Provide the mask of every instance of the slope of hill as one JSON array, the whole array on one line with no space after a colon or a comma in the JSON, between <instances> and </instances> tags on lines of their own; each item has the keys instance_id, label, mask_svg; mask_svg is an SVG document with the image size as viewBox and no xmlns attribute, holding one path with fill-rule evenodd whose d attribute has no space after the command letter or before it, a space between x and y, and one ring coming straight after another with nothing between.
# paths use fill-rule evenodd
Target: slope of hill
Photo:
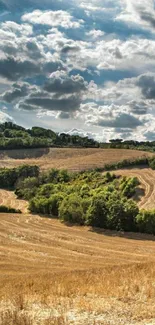
<instances>
[{"instance_id":1,"label":"slope of hill","mask_svg":"<svg viewBox=\"0 0 155 325\"><path fill-rule=\"evenodd\" d=\"M0 261L0 293L1 297L0 310L0 323L4 325L27 324L84 324L122 325L131 324L146 325L155 323L155 291L154 287L155 265L155 258L154 254L155 246L154 237L142 235L129 234L106 232L93 232L88 228L75 227L71 228L64 225L57 221L28 215L9 215L1 214L0 223L0 244L1 248Z\"/></svg>"},{"instance_id":2,"label":"slope of hill","mask_svg":"<svg viewBox=\"0 0 155 325\"><path fill-rule=\"evenodd\" d=\"M138 204L140 209L144 209L148 210L151 209L155 209L155 170L154 170L147 168L133 168L131 169L125 169L114 171L116 175L126 176L131 177L136 177L139 179L141 186L139 187L143 190L138 192L137 194L137 198L139 201L139 203Z\"/></svg>"},{"instance_id":3,"label":"slope of hill","mask_svg":"<svg viewBox=\"0 0 155 325\"><path fill-rule=\"evenodd\" d=\"M92 169L98 167L102 167L108 163L112 163L120 161L124 159L133 159L141 157L152 157L154 153L149 153L142 151L123 149L104 149L90 148L84 149L69 148L71 149L63 148L53 148L47 149L30 149L12 150L0 151L0 167L16 167L20 165L26 164L37 165L44 169L57 168L61 169L62 168L72 170L79 170Z\"/></svg>"}]
</instances>

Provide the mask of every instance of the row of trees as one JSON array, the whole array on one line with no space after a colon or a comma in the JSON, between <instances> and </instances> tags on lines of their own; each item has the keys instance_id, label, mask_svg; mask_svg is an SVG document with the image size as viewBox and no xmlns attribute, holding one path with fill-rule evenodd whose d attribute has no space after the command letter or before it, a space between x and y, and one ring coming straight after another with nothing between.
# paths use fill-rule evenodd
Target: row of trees
<instances>
[{"instance_id":1,"label":"row of trees","mask_svg":"<svg viewBox=\"0 0 155 325\"><path fill-rule=\"evenodd\" d=\"M45 129L40 127L32 127L32 129L26 129L11 122L7 122L0 125L0 149L15 149L26 148L49 147L55 147L53 146L63 147L67 146L72 147L95 147L108 148L131 149L142 150L146 151L150 151L155 152L155 141L149 142L151 141L145 141L147 142L141 141L142 142L132 140L128 140L124 141L121 139L113 139L108 143L100 143L94 140L87 137L81 137L78 135L71 135L63 133L58 134L49 129Z\"/></svg>"},{"instance_id":2,"label":"row of trees","mask_svg":"<svg viewBox=\"0 0 155 325\"><path fill-rule=\"evenodd\" d=\"M77 135L71 135L63 133L57 134L50 129L46 129L39 127L32 127L32 129L26 129L10 122L5 123L0 125L0 149L14 149L29 148L48 147L52 147L56 146L61 147L61 146L80 147L97 147L100 145L92 139L88 139L88 137L81 137Z\"/></svg>"}]
</instances>

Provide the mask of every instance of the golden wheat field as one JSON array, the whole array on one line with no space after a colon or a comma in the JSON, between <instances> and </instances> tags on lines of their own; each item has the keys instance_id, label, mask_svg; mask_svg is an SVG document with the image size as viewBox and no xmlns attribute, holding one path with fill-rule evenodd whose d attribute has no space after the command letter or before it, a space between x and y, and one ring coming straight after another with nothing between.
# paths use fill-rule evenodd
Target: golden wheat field
<instances>
[{"instance_id":1,"label":"golden wheat field","mask_svg":"<svg viewBox=\"0 0 155 325\"><path fill-rule=\"evenodd\" d=\"M0 167L15 167L19 165L26 164L35 164L39 166L43 169L57 168L61 169L63 168L71 170L81 170L90 169L98 167L102 167L108 163L112 163L120 161L124 159L133 159L141 157L151 156L154 154L141 151L121 149L98 149L90 148L86 149L66 148L54 148L48 149L33 149L9 150L0 152Z\"/></svg>"},{"instance_id":2,"label":"golden wheat field","mask_svg":"<svg viewBox=\"0 0 155 325\"><path fill-rule=\"evenodd\" d=\"M148 325L155 324L155 237L146 235L127 233L119 233L83 227L73 227L65 225L56 220L28 214L27 203L17 199L13 192L0 190L0 204L8 205L22 210L23 214L19 215L0 213L0 325L68 325L72 324L79 325ZM26 163L37 164L43 169L55 167L60 168L67 168L71 170L78 170L96 167L103 167L104 163L118 161L125 159L139 157L148 154L143 152L124 150L80 149L52 149L47 152L39 151L29 152L13 151L1 154L0 166L12 167ZM114 173L129 176L137 176L141 183L139 190L136 195L140 208L154 208L155 193L154 189L155 179L155 171L146 168L121 169Z\"/></svg>"},{"instance_id":3,"label":"golden wheat field","mask_svg":"<svg viewBox=\"0 0 155 325\"><path fill-rule=\"evenodd\" d=\"M106 232L79 227L68 227L55 220L28 215L11 215L1 214L0 219L0 295L1 299L0 310L0 320L1 324L75 324L115 324L119 325L138 324L155 324L155 241L151 236Z\"/></svg>"}]
</instances>

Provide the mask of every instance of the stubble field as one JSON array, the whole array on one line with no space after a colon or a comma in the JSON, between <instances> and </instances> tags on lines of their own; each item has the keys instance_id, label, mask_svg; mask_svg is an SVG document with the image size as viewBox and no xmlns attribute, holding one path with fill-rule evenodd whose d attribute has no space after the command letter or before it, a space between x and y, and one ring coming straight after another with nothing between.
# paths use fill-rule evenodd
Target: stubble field
<instances>
[{"instance_id":1,"label":"stubble field","mask_svg":"<svg viewBox=\"0 0 155 325\"><path fill-rule=\"evenodd\" d=\"M8 204L23 211L23 215L0 214L0 325L36 325L63 324L91 325L95 324L112 325L150 325L155 323L155 241L153 236L109 232L85 227L72 227L62 224L58 221L27 214L27 203L17 199L12 192L0 191L0 204ZM148 154L142 152L125 150L105 150L95 149L90 150L84 149L80 151L76 149L53 149L48 153L37 158L23 159L18 153L18 157L8 157L14 153L1 157L0 165L5 164L10 167L20 165L24 163L36 163L43 169L55 167L60 168L67 168L71 170L79 170L87 168L102 167L106 163L142 156ZM155 172L147 168L141 169L125 169L115 173L130 176L137 176L141 182L141 187L139 195L144 192L138 205L142 208L153 207L155 196L154 190L155 178Z\"/></svg>"},{"instance_id":2,"label":"stubble field","mask_svg":"<svg viewBox=\"0 0 155 325\"><path fill-rule=\"evenodd\" d=\"M42 169L48 169L53 168L74 170L79 171L79 170L92 169L98 167L102 167L106 164L120 161L124 159L133 159L141 157L150 157L154 154L142 151L121 149L91 149L61 148L52 148L50 149L35 149L9 150L0 152L0 167L6 167L10 168L25 164L38 165Z\"/></svg>"}]
</instances>

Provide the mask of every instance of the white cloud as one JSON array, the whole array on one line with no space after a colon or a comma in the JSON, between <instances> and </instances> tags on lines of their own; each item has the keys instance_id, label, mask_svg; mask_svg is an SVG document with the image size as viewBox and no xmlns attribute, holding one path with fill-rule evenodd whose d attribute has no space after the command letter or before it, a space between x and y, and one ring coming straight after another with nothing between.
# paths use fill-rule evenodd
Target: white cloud
<instances>
[{"instance_id":1,"label":"white cloud","mask_svg":"<svg viewBox=\"0 0 155 325\"><path fill-rule=\"evenodd\" d=\"M10 122L14 122L14 119L9 115L4 112L0 111L0 123Z\"/></svg>"},{"instance_id":2,"label":"white cloud","mask_svg":"<svg viewBox=\"0 0 155 325\"><path fill-rule=\"evenodd\" d=\"M139 25L140 28L145 29L149 29L154 32L155 22L155 18L154 1L152 0L119 0L122 6L122 11L116 18L116 20L120 20L130 25Z\"/></svg>"},{"instance_id":3,"label":"white cloud","mask_svg":"<svg viewBox=\"0 0 155 325\"><path fill-rule=\"evenodd\" d=\"M92 37L94 39L96 39L104 36L105 34L103 31L94 29L86 33L86 35Z\"/></svg>"},{"instance_id":4,"label":"white cloud","mask_svg":"<svg viewBox=\"0 0 155 325\"><path fill-rule=\"evenodd\" d=\"M67 29L70 28L78 28L83 24L83 20L78 20L76 21L73 16L72 16L66 11L61 10L55 11L46 11L36 10L30 13L27 13L22 16L22 21L28 21L29 23L36 24L47 25L55 27L60 26Z\"/></svg>"}]
</instances>

